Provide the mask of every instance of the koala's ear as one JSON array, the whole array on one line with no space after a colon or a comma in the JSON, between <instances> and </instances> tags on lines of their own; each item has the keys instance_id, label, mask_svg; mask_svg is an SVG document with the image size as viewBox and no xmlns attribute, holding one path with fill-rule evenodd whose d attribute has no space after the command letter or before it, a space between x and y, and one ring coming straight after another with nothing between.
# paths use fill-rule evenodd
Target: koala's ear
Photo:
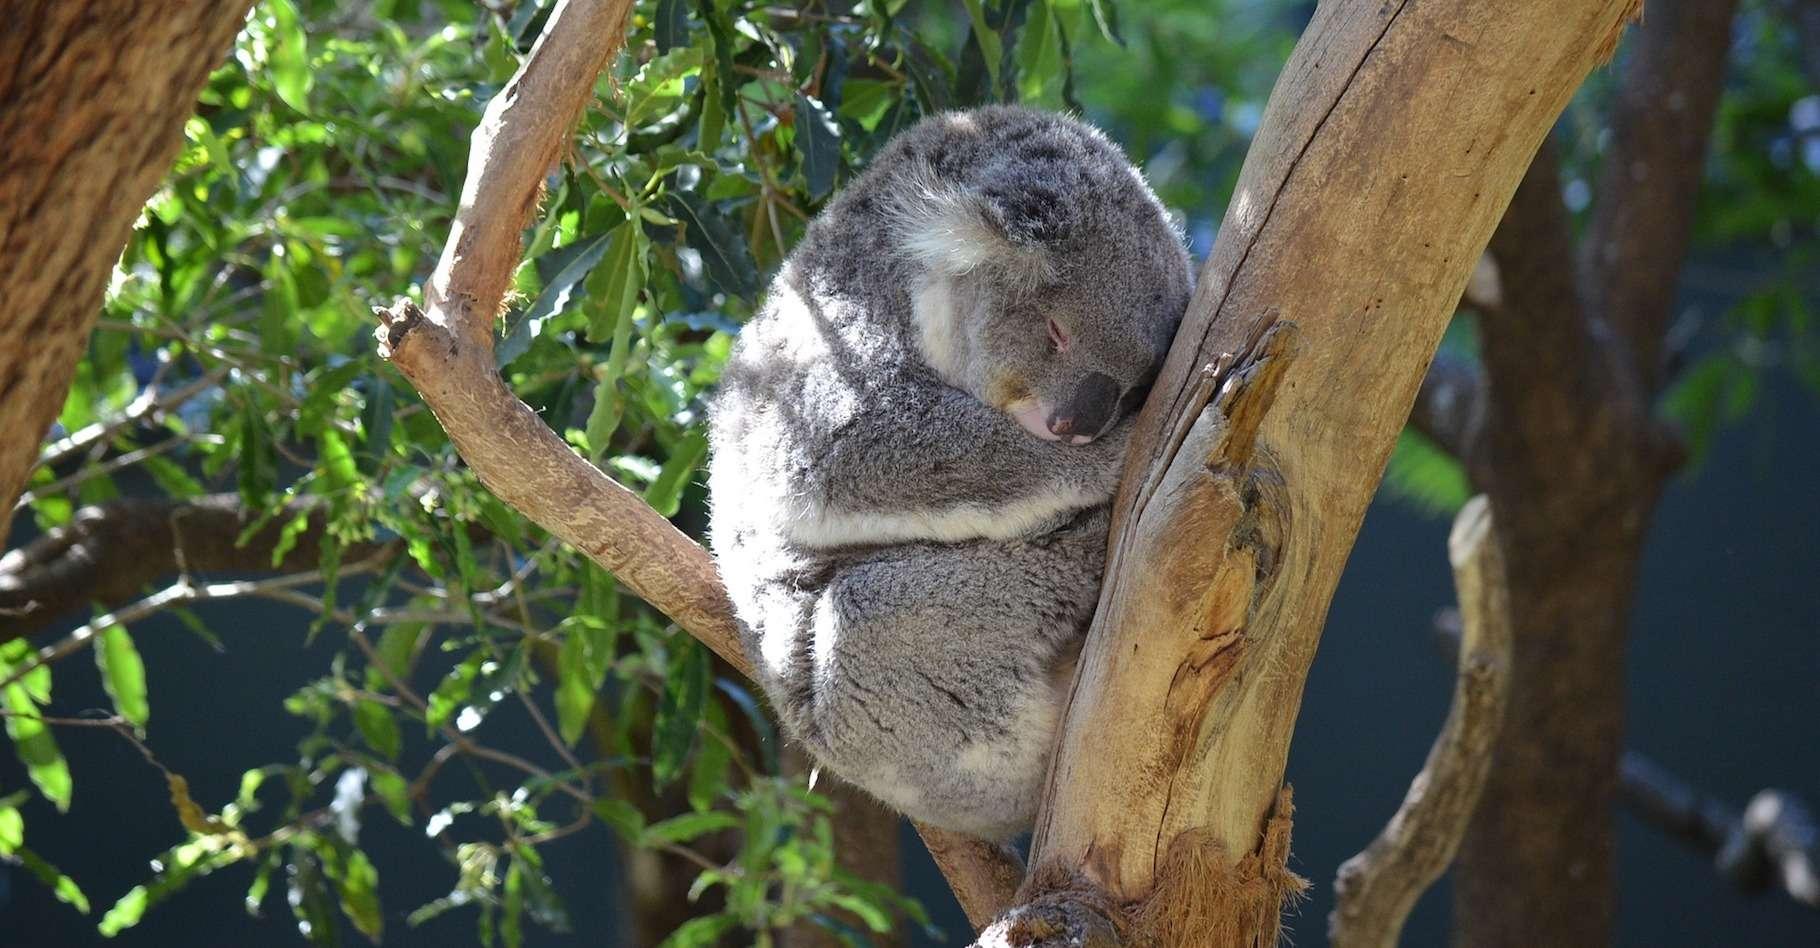
<instances>
[{"instance_id":1,"label":"koala's ear","mask_svg":"<svg viewBox=\"0 0 1820 948\"><path fill-rule=\"evenodd\" d=\"M1033 286L1055 279L1056 266L1052 255L1038 243L1013 238L989 201L977 194L955 186L918 184L895 210L902 246L913 257L939 273L958 277L984 268L1016 285Z\"/></svg>"}]
</instances>

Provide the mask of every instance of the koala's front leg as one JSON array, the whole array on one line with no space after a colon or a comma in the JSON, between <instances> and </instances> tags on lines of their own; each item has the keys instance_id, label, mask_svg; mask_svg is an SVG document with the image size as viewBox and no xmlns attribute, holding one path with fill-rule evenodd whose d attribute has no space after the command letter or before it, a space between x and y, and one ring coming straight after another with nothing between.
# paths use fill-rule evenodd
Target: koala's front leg
<instances>
[{"instance_id":1,"label":"koala's front leg","mask_svg":"<svg viewBox=\"0 0 1820 948\"><path fill-rule=\"evenodd\" d=\"M1049 752L1068 685L1058 672L1076 648L1097 600L1107 524L1105 507L1082 513L1060 530L1031 542L907 545L848 560L819 590L760 598L769 604L755 625L760 678L791 735L841 776L915 819L989 839L1005 839L1028 828L1039 800Z\"/></svg>"},{"instance_id":2,"label":"koala's front leg","mask_svg":"<svg viewBox=\"0 0 1820 948\"><path fill-rule=\"evenodd\" d=\"M905 383L872 399L873 405L828 433L796 473L795 496L802 508L787 528L792 540L815 549L860 544L1019 538L1042 532L1079 510L1106 502L1115 491L1131 424L1129 418L1092 443L1077 445L1042 440L1027 432L1009 416L952 387Z\"/></svg>"}]
</instances>

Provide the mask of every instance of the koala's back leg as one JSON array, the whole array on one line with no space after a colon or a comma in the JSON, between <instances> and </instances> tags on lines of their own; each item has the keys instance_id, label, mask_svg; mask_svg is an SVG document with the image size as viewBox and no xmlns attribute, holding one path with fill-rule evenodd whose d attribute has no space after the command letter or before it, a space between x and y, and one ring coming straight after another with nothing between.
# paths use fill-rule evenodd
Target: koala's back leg
<instances>
[{"instance_id":1,"label":"koala's back leg","mask_svg":"<svg viewBox=\"0 0 1820 948\"><path fill-rule=\"evenodd\" d=\"M1107 519L1096 510L1040 540L894 547L843 564L814 598L800 600L794 629L768 628L766 634L792 634L791 660L773 691L798 736L834 771L913 817L989 838L1005 838L1025 829L1033 818L1067 684L1057 667L1071 658L1097 600Z\"/></svg>"}]
</instances>

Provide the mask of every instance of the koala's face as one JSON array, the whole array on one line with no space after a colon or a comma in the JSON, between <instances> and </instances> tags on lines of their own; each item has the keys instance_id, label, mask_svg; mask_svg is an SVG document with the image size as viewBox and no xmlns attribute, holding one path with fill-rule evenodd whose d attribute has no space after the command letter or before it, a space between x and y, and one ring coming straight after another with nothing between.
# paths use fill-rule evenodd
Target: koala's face
<instances>
[{"instance_id":1,"label":"koala's face","mask_svg":"<svg viewBox=\"0 0 1820 948\"><path fill-rule=\"evenodd\" d=\"M1188 301L1190 282L1188 256L1163 207L1124 155L1101 134L1075 119L1021 108L991 107L930 118L906 136L890 160L902 165L887 181L886 225L898 230L908 255L924 268L912 297L917 341L925 361L944 381L1011 415L1035 437L1071 444L1089 443L1139 407L1162 362Z\"/></svg>"},{"instance_id":2,"label":"koala's face","mask_svg":"<svg viewBox=\"0 0 1820 948\"><path fill-rule=\"evenodd\" d=\"M976 384L989 404L1007 412L1035 437L1074 444L1089 443L1140 407L1160 367L1188 301L1188 274L1183 254L1173 235L1164 229L1150 245L1114 247L1109 240L1069 255L1056 279L1024 291L999 294L998 304L978 313Z\"/></svg>"},{"instance_id":3,"label":"koala's face","mask_svg":"<svg viewBox=\"0 0 1820 948\"><path fill-rule=\"evenodd\" d=\"M1010 242L989 217L968 217L970 205L944 210L923 242L932 265L913 298L919 343L925 361L946 381L1011 416L1035 437L1071 444L1087 444L1139 408L1160 367L1187 304L1190 290L1188 259L1180 241L1153 200L1141 200L1141 207L1125 206L1115 220L1075 220L1066 238L1037 244Z\"/></svg>"}]
</instances>

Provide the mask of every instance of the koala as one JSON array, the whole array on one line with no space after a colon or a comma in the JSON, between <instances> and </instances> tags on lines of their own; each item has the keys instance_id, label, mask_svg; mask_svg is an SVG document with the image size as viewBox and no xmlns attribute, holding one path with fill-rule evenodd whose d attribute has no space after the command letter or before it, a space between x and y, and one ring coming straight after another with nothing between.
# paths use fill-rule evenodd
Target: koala
<instances>
[{"instance_id":1,"label":"koala","mask_svg":"<svg viewBox=\"0 0 1820 948\"><path fill-rule=\"evenodd\" d=\"M1107 543L1108 505L1120 473L1132 416L1158 371L1191 292L1188 256L1161 203L1115 145L1081 120L1026 108L997 106L930 116L894 139L813 221L772 282L759 313L741 330L710 408L710 542L760 680L786 733L832 771L915 820L997 841L1014 837L1032 824L1075 658L1097 600Z\"/></svg>"}]
</instances>

